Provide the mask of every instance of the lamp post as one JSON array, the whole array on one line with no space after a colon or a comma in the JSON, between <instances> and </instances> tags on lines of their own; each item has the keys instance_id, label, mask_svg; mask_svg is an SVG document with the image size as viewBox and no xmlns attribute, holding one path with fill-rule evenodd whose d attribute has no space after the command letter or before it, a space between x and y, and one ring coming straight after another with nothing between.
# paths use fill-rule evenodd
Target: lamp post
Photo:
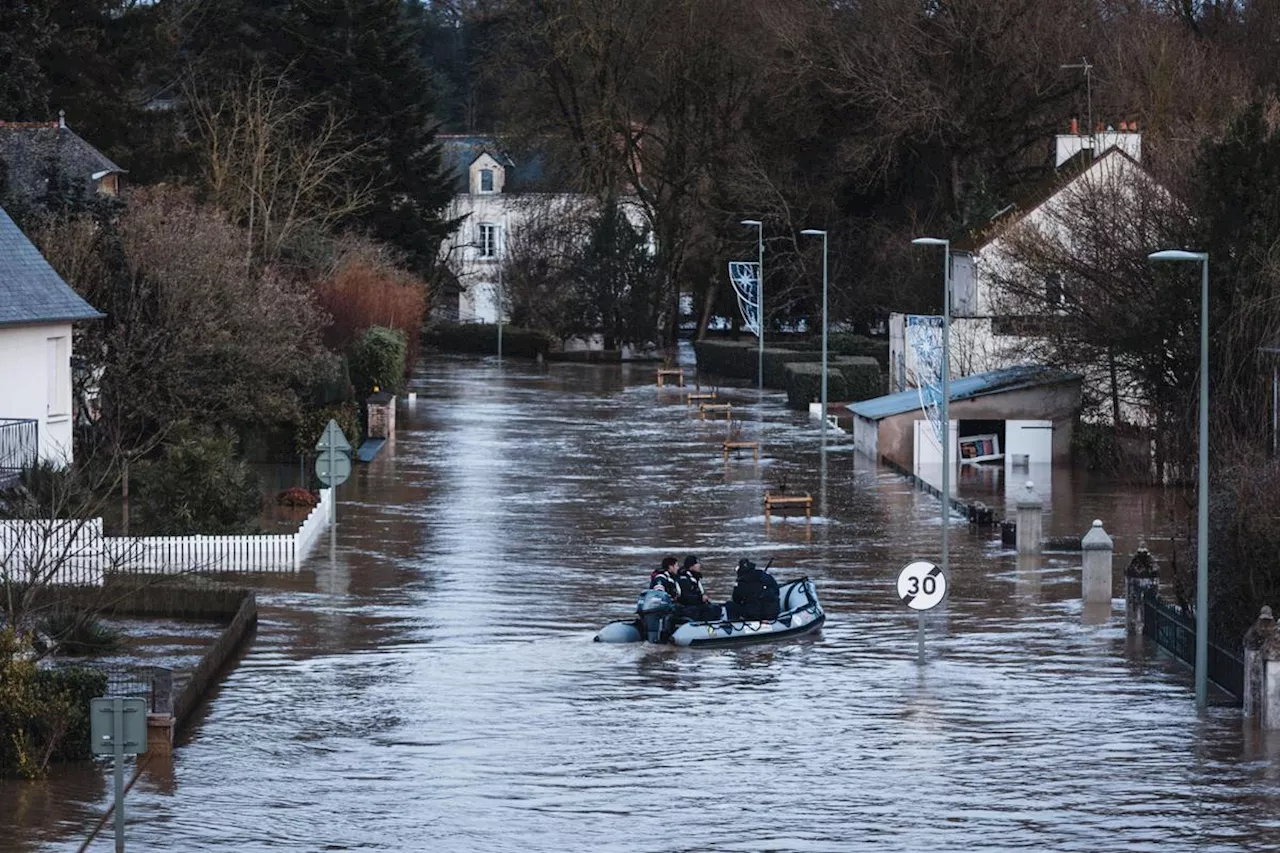
<instances>
[{"instance_id":1,"label":"lamp post","mask_svg":"<svg viewBox=\"0 0 1280 853\"><path fill-rule=\"evenodd\" d=\"M1201 325L1198 472L1197 578L1196 609L1195 689L1197 708L1204 709L1207 704L1208 620L1208 395L1208 253L1177 250L1151 252L1149 261L1198 261L1201 265Z\"/></svg>"},{"instance_id":2,"label":"lamp post","mask_svg":"<svg viewBox=\"0 0 1280 853\"><path fill-rule=\"evenodd\" d=\"M950 291L950 252L948 239L924 237L913 239L912 244L920 246L942 246L944 250L944 298L940 412L942 424L942 433L940 437L942 458L942 472L941 489L942 495L941 566L944 576L949 579L950 473L949 371Z\"/></svg>"},{"instance_id":3,"label":"lamp post","mask_svg":"<svg viewBox=\"0 0 1280 853\"><path fill-rule=\"evenodd\" d=\"M743 219L740 224L747 226L753 226L757 229L758 237L757 300L758 350L758 391L762 396L763 390L763 361L764 337L763 273L763 224L761 220Z\"/></svg>"},{"instance_id":4,"label":"lamp post","mask_svg":"<svg viewBox=\"0 0 1280 853\"><path fill-rule=\"evenodd\" d=\"M826 442L828 398L828 270L827 231L818 229L804 229L801 234L809 236L822 236L823 246L822 289L822 351L821 384L821 442L824 449Z\"/></svg>"},{"instance_id":5,"label":"lamp post","mask_svg":"<svg viewBox=\"0 0 1280 853\"><path fill-rule=\"evenodd\" d=\"M499 224L494 224L495 244L495 253L497 257L498 273L497 308L497 352L498 362L502 361L503 311L504 288L503 283L503 249L504 241L503 226Z\"/></svg>"}]
</instances>

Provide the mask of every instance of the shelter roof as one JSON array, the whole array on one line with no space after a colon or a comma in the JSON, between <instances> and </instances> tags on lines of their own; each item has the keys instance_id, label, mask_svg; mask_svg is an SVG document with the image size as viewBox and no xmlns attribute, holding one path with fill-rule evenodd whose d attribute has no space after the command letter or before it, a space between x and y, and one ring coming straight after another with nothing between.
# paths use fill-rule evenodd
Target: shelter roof
<instances>
[{"instance_id":1,"label":"shelter roof","mask_svg":"<svg viewBox=\"0 0 1280 853\"><path fill-rule=\"evenodd\" d=\"M1078 381L1082 378L1079 374L1041 365L1020 365L958 378L950 382L950 398L952 402L986 396L999 393ZM919 409L921 405L919 392L913 389L850 404L848 408L856 415L875 421Z\"/></svg>"}]
</instances>

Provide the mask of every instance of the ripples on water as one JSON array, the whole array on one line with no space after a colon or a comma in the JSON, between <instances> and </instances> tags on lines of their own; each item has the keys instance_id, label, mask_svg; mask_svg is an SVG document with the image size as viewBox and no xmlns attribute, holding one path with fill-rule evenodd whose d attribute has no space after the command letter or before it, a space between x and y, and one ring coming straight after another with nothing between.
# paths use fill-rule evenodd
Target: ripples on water
<instances>
[{"instance_id":1,"label":"ripples on water","mask_svg":"<svg viewBox=\"0 0 1280 853\"><path fill-rule=\"evenodd\" d=\"M548 367L487 362L443 360L426 364L393 447L342 490L333 556L324 544L299 577L258 579L262 617L256 641L179 748L171 772L146 772L129 798L131 850L803 851L887 850L1280 850L1278 744L1242 728L1233 708L1196 718L1185 670L1126 646L1120 605L1105 625L1084 624L1073 557L1049 556L1031 566L959 526L952 535L952 598L928 617L928 666L916 664L916 622L897 602L892 581L905 561L937 551L936 503L833 444L823 488L815 430L771 393L761 406L751 390L727 391L742 407L744 436L761 437L766 460L721 462L724 422L700 421L671 392L656 392L649 368ZM595 628L625 614L662 554L702 555L713 596L728 596L735 558L773 559L777 575L813 575L830 617L821 635L781 645L706 651L592 644ZM27 849L74 850L106 793L100 774L69 771L54 778L52 817L23 823ZM763 529L760 486L785 480L826 508L809 528L792 520ZM1056 496L1051 528L1082 531L1095 514L1119 518L1127 496L1097 489L1078 507Z\"/></svg>"}]
</instances>

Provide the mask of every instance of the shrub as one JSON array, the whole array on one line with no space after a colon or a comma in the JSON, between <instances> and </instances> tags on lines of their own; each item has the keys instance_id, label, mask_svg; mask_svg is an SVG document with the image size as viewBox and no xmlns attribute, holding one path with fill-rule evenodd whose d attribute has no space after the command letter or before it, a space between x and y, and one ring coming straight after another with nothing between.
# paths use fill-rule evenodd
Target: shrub
<instances>
[{"instance_id":1,"label":"shrub","mask_svg":"<svg viewBox=\"0 0 1280 853\"><path fill-rule=\"evenodd\" d=\"M371 327L352 346L348 356L353 383L359 396L367 396L376 387L382 390L396 392L403 385L406 374L407 347L404 333L394 329L383 327Z\"/></svg>"},{"instance_id":2,"label":"shrub","mask_svg":"<svg viewBox=\"0 0 1280 853\"><path fill-rule=\"evenodd\" d=\"M80 760L90 758L89 704L91 699L105 694L108 682L105 673L82 669L39 670L33 662L24 658L22 646L11 629L0 630L0 735L0 776L19 776L30 779L41 776L50 761Z\"/></svg>"},{"instance_id":3,"label":"shrub","mask_svg":"<svg viewBox=\"0 0 1280 853\"><path fill-rule=\"evenodd\" d=\"M734 341L704 341L695 342L699 371L723 377L754 381L757 377L759 355L756 342L752 340ZM821 360L821 352L802 352L786 348L766 347L764 351L763 379L765 387L776 388L785 388L785 369L787 364Z\"/></svg>"},{"instance_id":4,"label":"shrub","mask_svg":"<svg viewBox=\"0 0 1280 853\"><path fill-rule=\"evenodd\" d=\"M297 424L295 434L295 452L300 455L309 454L313 452L326 426L331 419L336 421L350 443L354 446L359 446L363 436L361 416L359 404L352 400L344 403L306 411Z\"/></svg>"},{"instance_id":5,"label":"shrub","mask_svg":"<svg viewBox=\"0 0 1280 853\"><path fill-rule=\"evenodd\" d=\"M381 327L399 331L404 337L406 364L413 364L417 351L417 335L421 327L426 305L426 284L397 268L389 259L379 258L366 249L352 253L339 265L336 274L316 287L316 300L332 318L324 336L326 344L339 352L348 349L370 328Z\"/></svg>"},{"instance_id":6,"label":"shrub","mask_svg":"<svg viewBox=\"0 0 1280 853\"><path fill-rule=\"evenodd\" d=\"M41 631L55 644L55 653L60 655L83 656L99 655L117 650L120 645L121 633L90 614L76 611L58 611L49 616L41 623Z\"/></svg>"},{"instance_id":7,"label":"shrub","mask_svg":"<svg viewBox=\"0 0 1280 853\"><path fill-rule=\"evenodd\" d=\"M300 507L316 507L319 502L319 496L311 490L298 487L294 487L279 492L276 497L276 503L281 506Z\"/></svg>"},{"instance_id":8,"label":"shrub","mask_svg":"<svg viewBox=\"0 0 1280 853\"><path fill-rule=\"evenodd\" d=\"M828 381L828 403L857 401L880 395L884 392L885 380L875 359L867 357L840 357L833 359L829 358ZM811 402L821 400L821 363L802 362L786 364L785 369L785 387L787 392L789 409L806 410Z\"/></svg>"},{"instance_id":9,"label":"shrub","mask_svg":"<svg viewBox=\"0 0 1280 853\"><path fill-rule=\"evenodd\" d=\"M446 352L481 353L497 353L497 328L495 324L459 323L437 323L424 330L423 337L425 343ZM552 349L552 338L543 332L504 325L503 330L503 353L512 357L534 358L540 354L545 357Z\"/></svg>"},{"instance_id":10,"label":"shrub","mask_svg":"<svg viewBox=\"0 0 1280 853\"><path fill-rule=\"evenodd\" d=\"M134 491L138 499L138 532L172 535L209 534L236 534L249 532L261 509L262 498L255 475L238 453L233 434L209 430L189 433L166 446L159 458L147 460L134 467Z\"/></svg>"}]
</instances>

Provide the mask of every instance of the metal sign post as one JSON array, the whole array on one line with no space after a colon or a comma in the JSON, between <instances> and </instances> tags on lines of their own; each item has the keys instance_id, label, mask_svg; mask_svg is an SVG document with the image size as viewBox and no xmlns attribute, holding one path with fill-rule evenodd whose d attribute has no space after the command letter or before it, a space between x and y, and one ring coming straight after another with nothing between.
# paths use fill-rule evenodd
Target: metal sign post
<instances>
[{"instance_id":1,"label":"metal sign post","mask_svg":"<svg viewBox=\"0 0 1280 853\"><path fill-rule=\"evenodd\" d=\"M919 560L910 563L902 569L898 577L897 588L900 598L909 608L918 611L918 657L920 665L925 664L925 640L924 613L936 606L945 599L947 592L947 578L942 569L929 561Z\"/></svg>"},{"instance_id":2,"label":"metal sign post","mask_svg":"<svg viewBox=\"0 0 1280 853\"><path fill-rule=\"evenodd\" d=\"M114 767L114 800L115 848L118 853L124 852L124 800L123 757L127 754L136 755L145 753L147 746L147 703L143 698L91 698L90 718L92 755L113 755Z\"/></svg>"},{"instance_id":3,"label":"metal sign post","mask_svg":"<svg viewBox=\"0 0 1280 853\"><path fill-rule=\"evenodd\" d=\"M315 472L318 479L330 489L335 489L349 478L352 468L352 446L335 420L331 418L316 446L318 454L315 464ZM331 495L330 510L330 523L336 522L336 491Z\"/></svg>"}]
</instances>

